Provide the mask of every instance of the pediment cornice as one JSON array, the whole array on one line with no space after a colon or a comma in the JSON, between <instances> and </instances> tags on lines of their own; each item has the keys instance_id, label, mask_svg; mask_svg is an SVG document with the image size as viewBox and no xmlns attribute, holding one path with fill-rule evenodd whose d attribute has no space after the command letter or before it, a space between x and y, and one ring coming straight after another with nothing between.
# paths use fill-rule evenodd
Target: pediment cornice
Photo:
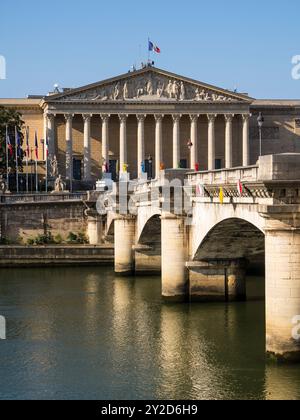
<instances>
[{"instance_id":1,"label":"pediment cornice","mask_svg":"<svg viewBox=\"0 0 300 420\"><path fill-rule=\"evenodd\" d=\"M44 103L86 103L127 103L137 104L144 103L164 103L168 104L181 102L192 103L239 103L250 104L254 100L248 96L226 90L162 70L152 67L148 68L126 74L100 82L70 90L66 92L53 95L44 98Z\"/></svg>"}]
</instances>

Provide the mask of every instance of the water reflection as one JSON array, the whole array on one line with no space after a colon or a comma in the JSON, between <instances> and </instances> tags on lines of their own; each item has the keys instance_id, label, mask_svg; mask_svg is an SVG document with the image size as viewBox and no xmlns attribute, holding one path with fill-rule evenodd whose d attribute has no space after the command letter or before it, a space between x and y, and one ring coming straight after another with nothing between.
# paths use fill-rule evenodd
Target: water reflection
<instances>
[{"instance_id":1,"label":"water reflection","mask_svg":"<svg viewBox=\"0 0 300 420\"><path fill-rule=\"evenodd\" d=\"M300 370L299 366L285 367L265 364L264 300L251 300L247 303L217 304L168 305L161 302L159 278L117 278L108 268L79 269L19 270L2 270L0 282L0 313L8 319L8 340L0 342L0 398L51 399L55 398L112 399L300 399ZM248 282L255 297L262 288L262 279L253 279Z\"/></svg>"}]
</instances>

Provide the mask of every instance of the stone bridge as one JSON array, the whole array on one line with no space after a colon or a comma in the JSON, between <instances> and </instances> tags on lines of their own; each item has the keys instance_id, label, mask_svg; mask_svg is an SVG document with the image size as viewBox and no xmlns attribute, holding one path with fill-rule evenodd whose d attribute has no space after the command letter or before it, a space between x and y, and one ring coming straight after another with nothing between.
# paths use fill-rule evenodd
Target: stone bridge
<instances>
[{"instance_id":1,"label":"stone bridge","mask_svg":"<svg viewBox=\"0 0 300 420\"><path fill-rule=\"evenodd\" d=\"M164 299L174 301L229 301L246 299L246 273L249 267L262 267L266 273L266 311L267 351L281 359L300 359L300 343L293 334L295 316L300 315L300 154L284 154L261 157L257 166L199 173L186 173L181 170L165 171L159 180L136 184L130 198L131 206L128 212L121 212L118 206L108 209L107 234L114 235L115 247L115 271L121 275L162 273L162 295Z\"/></svg>"}]
</instances>

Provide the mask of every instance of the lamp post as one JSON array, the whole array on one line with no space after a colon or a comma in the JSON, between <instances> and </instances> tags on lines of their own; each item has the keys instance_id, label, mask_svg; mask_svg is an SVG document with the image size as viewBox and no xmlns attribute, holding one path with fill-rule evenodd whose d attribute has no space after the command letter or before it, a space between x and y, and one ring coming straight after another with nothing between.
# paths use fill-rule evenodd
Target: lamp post
<instances>
[{"instance_id":1,"label":"lamp post","mask_svg":"<svg viewBox=\"0 0 300 420\"><path fill-rule=\"evenodd\" d=\"M259 155L261 158L262 154L262 130L264 123L264 118L262 113L260 112L258 117L257 120L259 129L259 133L260 149Z\"/></svg>"},{"instance_id":2,"label":"lamp post","mask_svg":"<svg viewBox=\"0 0 300 420\"><path fill-rule=\"evenodd\" d=\"M148 158L149 170L149 179L152 180L153 172L153 159L151 155L150 154Z\"/></svg>"}]
</instances>

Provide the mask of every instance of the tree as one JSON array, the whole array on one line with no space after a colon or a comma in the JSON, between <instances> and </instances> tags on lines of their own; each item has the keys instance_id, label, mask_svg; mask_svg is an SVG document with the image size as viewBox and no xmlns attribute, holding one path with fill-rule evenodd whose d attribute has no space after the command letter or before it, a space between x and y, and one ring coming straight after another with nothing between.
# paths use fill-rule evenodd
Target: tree
<instances>
[{"instance_id":1,"label":"tree","mask_svg":"<svg viewBox=\"0 0 300 420\"><path fill-rule=\"evenodd\" d=\"M16 163L15 158L16 154L15 145L15 131L16 127L20 136L21 144L22 146L23 142L23 137L22 130L24 126L24 122L22 121L22 117L20 113L13 109L9 109L2 106L0 106L0 174L6 174L7 169L6 154L6 128L7 128L12 148L13 153L9 153L9 160L8 164L11 173L16 173ZM21 146L19 153L18 159L18 163L19 171L22 172L23 170L23 164L24 152Z\"/></svg>"}]
</instances>

